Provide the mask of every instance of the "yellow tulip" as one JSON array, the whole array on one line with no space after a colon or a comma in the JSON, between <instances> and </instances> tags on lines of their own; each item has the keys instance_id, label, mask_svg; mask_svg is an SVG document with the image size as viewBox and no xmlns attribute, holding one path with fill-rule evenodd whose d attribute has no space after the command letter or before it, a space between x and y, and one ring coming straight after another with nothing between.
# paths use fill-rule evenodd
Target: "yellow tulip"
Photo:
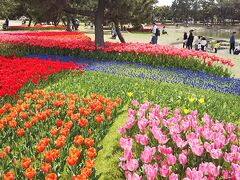
<instances>
[{"instance_id":1,"label":"yellow tulip","mask_svg":"<svg viewBox=\"0 0 240 180\"><path fill-rule=\"evenodd\" d=\"M190 103L194 102L195 98L191 97L190 99L189 97L189 101Z\"/></svg>"},{"instance_id":2,"label":"yellow tulip","mask_svg":"<svg viewBox=\"0 0 240 180\"><path fill-rule=\"evenodd\" d=\"M133 93L132 92L128 92L127 94L129 97L133 96Z\"/></svg>"},{"instance_id":3,"label":"yellow tulip","mask_svg":"<svg viewBox=\"0 0 240 180\"><path fill-rule=\"evenodd\" d=\"M205 98L201 98L198 100L200 104L203 104L205 102L204 99Z\"/></svg>"},{"instance_id":4,"label":"yellow tulip","mask_svg":"<svg viewBox=\"0 0 240 180\"><path fill-rule=\"evenodd\" d=\"M188 109L184 109L184 113L187 114L191 111Z\"/></svg>"}]
</instances>

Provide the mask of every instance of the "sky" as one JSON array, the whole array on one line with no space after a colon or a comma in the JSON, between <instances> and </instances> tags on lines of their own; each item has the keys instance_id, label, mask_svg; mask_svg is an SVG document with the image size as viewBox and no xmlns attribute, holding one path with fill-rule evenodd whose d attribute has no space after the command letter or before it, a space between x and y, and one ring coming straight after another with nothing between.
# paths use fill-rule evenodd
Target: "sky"
<instances>
[{"instance_id":1,"label":"sky","mask_svg":"<svg viewBox=\"0 0 240 180\"><path fill-rule=\"evenodd\" d=\"M158 3L160 6L165 5L172 5L173 0L157 0L160 2Z\"/></svg>"}]
</instances>

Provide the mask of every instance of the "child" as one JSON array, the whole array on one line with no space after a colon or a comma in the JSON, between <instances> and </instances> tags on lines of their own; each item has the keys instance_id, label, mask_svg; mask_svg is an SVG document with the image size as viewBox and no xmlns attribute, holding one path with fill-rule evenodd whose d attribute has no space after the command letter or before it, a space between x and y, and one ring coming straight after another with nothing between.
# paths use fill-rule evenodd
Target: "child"
<instances>
[{"instance_id":1,"label":"child","mask_svg":"<svg viewBox=\"0 0 240 180\"><path fill-rule=\"evenodd\" d=\"M205 37L202 37L201 42L201 49L202 51L206 51L207 43L207 41Z\"/></svg>"},{"instance_id":2,"label":"child","mask_svg":"<svg viewBox=\"0 0 240 180\"><path fill-rule=\"evenodd\" d=\"M216 41L213 45L214 52L217 53L217 52L220 47L221 46L220 41Z\"/></svg>"},{"instance_id":3,"label":"child","mask_svg":"<svg viewBox=\"0 0 240 180\"><path fill-rule=\"evenodd\" d=\"M236 49L235 49L234 53L235 55L239 55L240 53L240 43Z\"/></svg>"}]
</instances>

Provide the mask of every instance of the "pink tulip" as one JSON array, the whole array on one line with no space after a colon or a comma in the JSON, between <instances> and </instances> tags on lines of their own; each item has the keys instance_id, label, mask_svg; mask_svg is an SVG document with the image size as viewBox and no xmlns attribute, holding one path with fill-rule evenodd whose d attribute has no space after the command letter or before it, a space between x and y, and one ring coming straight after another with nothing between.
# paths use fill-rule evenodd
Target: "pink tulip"
<instances>
[{"instance_id":1,"label":"pink tulip","mask_svg":"<svg viewBox=\"0 0 240 180\"><path fill-rule=\"evenodd\" d=\"M178 180L178 175L173 173L169 176L169 180Z\"/></svg>"},{"instance_id":2,"label":"pink tulip","mask_svg":"<svg viewBox=\"0 0 240 180\"><path fill-rule=\"evenodd\" d=\"M128 116L133 117L135 115L136 111L130 108L128 110Z\"/></svg>"},{"instance_id":3,"label":"pink tulip","mask_svg":"<svg viewBox=\"0 0 240 180\"><path fill-rule=\"evenodd\" d=\"M167 161L169 165L174 165L175 164L177 159L176 158L174 155L170 154L168 154L167 157Z\"/></svg>"},{"instance_id":4,"label":"pink tulip","mask_svg":"<svg viewBox=\"0 0 240 180\"><path fill-rule=\"evenodd\" d=\"M224 155L224 159L225 161L230 163L233 162L234 156L236 154L232 153L225 153Z\"/></svg>"},{"instance_id":5,"label":"pink tulip","mask_svg":"<svg viewBox=\"0 0 240 180\"><path fill-rule=\"evenodd\" d=\"M131 129L134 125L136 122L135 118L133 117L135 116L129 116L126 123L125 122L124 128L127 129Z\"/></svg>"},{"instance_id":6,"label":"pink tulip","mask_svg":"<svg viewBox=\"0 0 240 180\"><path fill-rule=\"evenodd\" d=\"M209 115L205 114L202 118L202 120L208 127L212 125L212 122Z\"/></svg>"},{"instance_id":7,"label":"pink tulip","mask_svg":"<svg viewBox=\"0 0 240 180\"><path fill-rule=\"evenodd\" d=\"M150 163L152 161L153 155L154 155L156 151L156 147L150 148L152 147L146 146L145 146L144 150L141 154L141 158L142 162L146 163Z\"/></svg>"},{"instance_id":8,"label":"pink tulip","mask_svg":"<svg viewBox=\"0 0 240 180\"><path fill-rule=\"evenodd\" d=\"M131 172L127 171L126 170L125 175L126 180L142 180L142 176L137 175L139 174L134 173L132 174Z\"/></svg>"},{"instance_id":9,"label":"pink tulip","mask_svg":"<svg viewBox=\"0 0 240 180\"><path fill-rule=\"evenodd\" d=\"M227 123L226 125L226 129L229 134L233 132L234 130L235 129L233 124L231 123Z\"/></svg>"},{"instance_id":10,"label":"pink tulip","mask_svg":"<svg viewBox=\"0 0 240 180\"><path fill-rule=\"evenodd\" d=\"M146 135L137 134L135 137L136 142L141 144L142 145L147 145L148 143L148 136Z\"/></svg>"},{"instance_id":11,"label":"pink tulip","mask_svg":"<svg viewBox=\"0 0 240 180\"><path fill-rule=\"evenodd\" d=\"M211 157L214 159L220 159L222 156L222 150L220 149L212 149L210 153Z\"/></svg>"},{"instance_id":12,"label":"pink tulip","mask_svg":"<svg viewBox=\"0 0 240 180\"><path fill-rule=\"evenodd\" d=\"M128 160L126 164L126 168L130 171L136 171L139 166L139 164L137 160L135 159L132 159Z\"/></svg>"},{"instance_id":13,"label":"pink tulip","mask_svg":"<svg viewBox=\"0 0 240 180\"><path fill-rule=\"evenodd\" d=\"M194 167L194 169L187 168L186 173L186 177L190 179L188 180L202 180L203 178L203 172L201 171L197 171Z\"/></svg>"},{"instance_id":14,"label":"pink tulip","mask_svg":"<svg viewBox=\"0 0 240 180\"><path fill-rule=\"evenodd\" d=\"M134 100L133 99L132 104L135 108L136 107L139 105L138 101Z\"/></svg>"},{"instance_id":15,"label":"pink tulip","mask_svg":"<svg viewBox=\"0 0 240 180\"><path fill-rule=\"evenodd\" d=\"M148 164L144 164L144 170L146 174L148 180L154 180L156 178L158 171L158 165L156 164L152 165Z\"/></svg>"},{"instance_id":16,"label":"pink tulip","mask_svg":"<svg viewBox=\"0 0 240 180\"><path fill-rule=\"evenodd\" d=\"M167 177L171 174L171 170L172 171L170 166L169 168L166 162L161 162L161 167L159 171L160 171L160 175L163 177Z\"/></svg>"},{"instance_id":17,"label":"pink tulip","mask_svg":"<svg viewBox=\"0 0 240 180\"><path fill-rule=\"evenodd\" d=\"M148 124L148 120L144 118L142 118L138 120L138 127L142 133L146 131L145 130Z\"/></svg>"},{"instance_id":18,"label":"pink tulip","mask_svg":"<svg viewBox=\"0 0 240 180\"><path fill-rule=\"evenodd\" d=\"M163 154L165 155L172 154L173 151L171 147L169 147L167 148L164 144L163 146L159 145L158 147L158 151Z\"/></svg>"},{"instance_id":19,"label":"pink tulip","mask_svg":"<svg viewBox=\"0 0 240 180\"><path fill-rule=\"evenodd\" d=\"M232 142L233 142L237 140L237 136L233 133L231 133L228 138L229 141Z\"/></svg>"},{"instance_id":20,"label":"pink tulip","mask_svg":"<svg viewBox=\"0 0 240 180\"><path fill-rule=\"evenodd\" d=\"M182 153L182 154L179 155L178 159L181 165L185 166L187 162L187 156L186 155Z\"/></svg>"},{"instance_id":21,"label":"pink tulip","mask_svg":"<svg viewBox=\"0 0 240 180\"><path fill-rule=\"evenodd\" d=\"M158 140L159 144L164 144L168 142L167 136L163 134L163 133L160 128L154 127L150 129L152 130L151 131L155 139Z\"/></svg>"},{"instance_id":22,"label":"pink tulip","mask_svg":"<svg viewBox=\"0 0 240 180\"><path fill-rule=\"evenodd\" d=\"M231 179L235 179L238 180L240 177L240 165L232 163L231 166L232 172Z\"/></svg>"},{"instance_id":23,"label":"pink tulip","mask_svg":"<svg viewBox=\"0 0 240 180\"><path fill-rule=\"evenodd\" d=\"M222 170L222 177L225 179L229 179L229 172L226 170Z\"/></svg>"},{"instance_id":24,"label":"pink tulip","mask_svg":"<svg viewBox=\"0 0 240 180\"><path fill-rule=\"evenodd\" d=\"M119 143L121 148L125 150L131 150L132 148L132 142L133 144L132 138L128 137L126 138L120 138Z\"/></svg>"},{"instance_id":25,"label":"pink tulip","mask_svg":"<svg viewBox=\"0 0 240 180\"><path fill-rule=\"evenodd\" d=\"M126 133L126 129L124 127L120 127L118 130L119 133L123 135L124 134Z\"/></svg>"}]
</instances>

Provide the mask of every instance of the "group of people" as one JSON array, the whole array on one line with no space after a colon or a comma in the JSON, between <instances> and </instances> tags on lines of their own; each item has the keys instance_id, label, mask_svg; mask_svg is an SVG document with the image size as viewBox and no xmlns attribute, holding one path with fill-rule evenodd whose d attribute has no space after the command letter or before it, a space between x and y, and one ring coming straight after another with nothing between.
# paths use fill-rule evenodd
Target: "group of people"
<instances>
[{"instance_id":1,"label":"group of people","mask_svg":"<svg viewBox=\"0 0 240 180\"><path fill-rule=\"evenodd\" d=\"M221 45L220 41L216 40L209 43L206 38L207 37L201 36L197 36L196 38L193 34L193 30L191 30L188 35L187 32L184 32L183 39L183 48L193 49L193 43L194 45L194 49L198 51L199 50L203 51L207 51L208 46L210 43L210 46L211 50L215 53L217 53L219 48L221 47ZM240 43L239 45L236 49L235 46L236 42L235 40L235 36L236 32L233 32L230 38L230 54L240 55Z\"/></svg>"},{"instance_id":2,"label":"group of people","mask_svg":"<svg viewBox=\"0 0 240 180\"><path fill-rule=\"evenodd\" d=\"M153 23L152 32L152 37L150 43L153 44L157 44L158 40L158 36L159 37L161 33L159 28L157 27L156 23ZM163 26L162 34L164 35L164 34L168 35L167 31L165 30L165 26Z\"/></svg>"}]
</instances>

